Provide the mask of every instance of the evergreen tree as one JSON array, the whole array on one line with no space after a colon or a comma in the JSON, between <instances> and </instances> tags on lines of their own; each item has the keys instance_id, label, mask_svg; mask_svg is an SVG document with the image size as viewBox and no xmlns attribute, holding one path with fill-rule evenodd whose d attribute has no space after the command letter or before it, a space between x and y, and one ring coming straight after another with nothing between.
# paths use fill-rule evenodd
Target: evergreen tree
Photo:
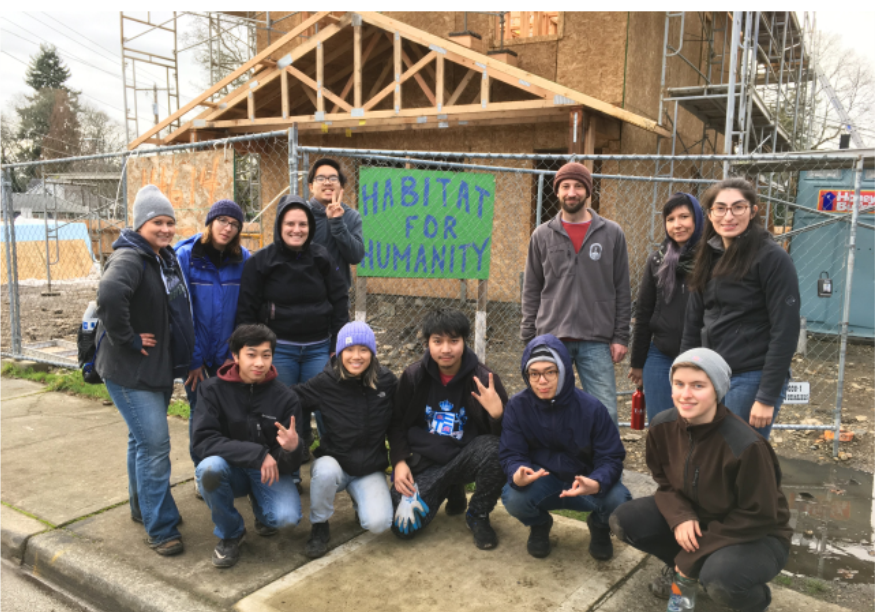
<instances>
[{"instance_id":1,"label":"evergreen tree","mask_svg":"<svg viewBox=\"0 0 875 612\"><path fill-rule=\"evenodd\" d=\"M63 84L70 78L71 72L63 63L54 46L41 44L39 54L31 60L26 73L26 83L35 90L39 91L43 89L69 89Z\"/></svg>"}]
</instances>

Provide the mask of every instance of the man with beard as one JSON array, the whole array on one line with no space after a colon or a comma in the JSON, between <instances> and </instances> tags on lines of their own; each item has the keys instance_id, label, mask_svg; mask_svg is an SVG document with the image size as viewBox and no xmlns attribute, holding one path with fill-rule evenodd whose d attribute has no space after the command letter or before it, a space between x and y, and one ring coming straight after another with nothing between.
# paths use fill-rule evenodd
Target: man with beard
<instances>
[{"instance_id":1,"label":"man with beard","mask_svg":"<svg viewBox=\"0 0 875 612\"><path fill-rule=\"evenodd\" d=\"M536 228L531 238L526 264L522 303L521 339L527 343L538 335L551 334L563 341L576 367L583 390L597 398L607 409L613 420L617 424L615 365L625 357L630 337L631 299L627 247L624 234L619 225L600 216L585 204L592 194L592 177L588 167L572 161L562 166L555 176L553 186L561 205L561 212L550 221Z\"/></svg>"}]
</instances>

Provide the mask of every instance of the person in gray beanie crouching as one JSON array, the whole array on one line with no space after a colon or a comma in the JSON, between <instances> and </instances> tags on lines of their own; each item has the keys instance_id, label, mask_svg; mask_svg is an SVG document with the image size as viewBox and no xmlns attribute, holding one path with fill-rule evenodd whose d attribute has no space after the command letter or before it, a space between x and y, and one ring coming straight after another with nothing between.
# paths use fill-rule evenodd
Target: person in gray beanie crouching
<instances>
[{"instance_id":1,"label":"person in gray beanie crouching","mask_svg":"<svg viewBox=\"0 0 875 612\"><path fill-rule=\"evenodd\" d=\"M612 532L623 541L662 560L667 565L649 588L656 597L694 597L699 583L716 603L738 610L761 612L772 602L768 583L787 563L791 534L789 505L781 489L781 472L778 460L768 441L739 417L729 411L722 401L730 386L731 371L725 360L711 349L699 348L686 351L676 358L670 372L674 408L661 412L650 423L646 444L646 463L658 485L655 495L629 501L615 510L609 521Z\"/></svg>"},{"instance_id":2,"label":"person in gray beanie crouching","mask_svg":"<svg viewBox=\"0 0 875 612\"><path fill-rule=\"evenodd\" d=\"M94 366L104 380L109 394L129 428L128 467L131 519L145 526L149 544L160 556L176 555L184 550L178 526L181 519L170 489L170 442L167 413L175 378L186 378L195 343L189 296L172 244L176 232L175 212L171 203L155 185L146 185L137 193L133 208L133 229L123 229L113 246L114 251L107 261L98 288L97 300L99 324L95 334L99 341Z\"/></svg>"}]
</instances>

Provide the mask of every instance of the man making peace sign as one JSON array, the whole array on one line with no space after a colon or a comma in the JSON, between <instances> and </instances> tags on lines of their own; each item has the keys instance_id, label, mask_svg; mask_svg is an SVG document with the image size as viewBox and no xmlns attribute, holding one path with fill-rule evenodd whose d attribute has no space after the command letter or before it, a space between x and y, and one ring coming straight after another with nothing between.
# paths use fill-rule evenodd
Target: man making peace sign
<instances>
[{"instance_id":1,"label":"man making peace sign","mask_svg":"<svg viewBox=\"0 0 875 612\"><path fill-rule=\"evenodd\" d=\"M214 534L220 539L213 553L212 564L220 568L232 567L239 558L239 547L246 533L243 518L234 506L234 498L248 495L256 518L255 529L260 536L274 535L280 527L297 525L301 518L301 501L291 475L300 467L302 456L302 437L296 429L301 421L300 401L292 391L278 380L272 358L276 343L276 335L264 325L239 325L230 337L229 343L234 362L221 367L216 377L209 378L197 386L198 399L193 420L193 447L202 460L196 470L196 478L215 525Z\"/></svg>"}]
</instances>

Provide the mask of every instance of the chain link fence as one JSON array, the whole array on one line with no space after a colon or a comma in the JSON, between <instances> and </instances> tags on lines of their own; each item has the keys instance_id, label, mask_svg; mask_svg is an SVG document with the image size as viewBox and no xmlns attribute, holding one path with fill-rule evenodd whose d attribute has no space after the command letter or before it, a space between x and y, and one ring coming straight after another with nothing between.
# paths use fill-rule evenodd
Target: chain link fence
<instances>
[{"instance_id":1,"label":"chain link fence","mask_svg":"<svg viewBox=\"0 0 875 612\"><path fill-rule=\"evenodd\" d=\"M287 131L91 158L6 166L3 177L4 247L2 253L3 354L75 366L75 334L88 301L93 300L102 265L120 228L127 226L134 194L143 184L157 184L177 208L177 235L183 239L201 230L209 205L225 196L238 202L245 210L244 244L253 251L272 241L276 202L289 191L310 198L307 171L322 156L339 161L347 178L343 201L364 214L363 201L377 197L367 187L398 176L399 170L487 176L493 186L488 278L460 272L453 278L355 276L350 293L350 317L367 321L376 331L381 361L397 373L422 354L419 326L426 313L434 307L459 307L472 321L475 349L500 376L510 393L523 388L518 362L524 345L519 338L522 284L529 237L534 229L559 213L559 203L552 186L554 174L571 156L369 150L299 146L296 132ZM792 424L779 417L778 428L838 429L848 337L873 338L872 316L873 159L845 152L829 154L734 157L704 156L573 156L591 167L595 183L590 206L622 227L628 243L633 304L647 257L666 237L660 209L670 195L681 190L701 198L710 185L726 176L743 176L758 186L761 214L774 238L791 254L799 275L803 329L793 367L794 386L792 401L805 401ZM365 270L401 264L403 268L448 265L449 255L428 251L426 261L381 247L365 232ZM629 363L616 364L621 422L629 412ZM76 168L81 192L61 185ZM441 202L440 186L432 181L430 201ZM100 181L89 167L100 163ZM476 205L472 189L465 204ZM35 203L28 212L21 203Z\"/></svg>"}]
</instances>

